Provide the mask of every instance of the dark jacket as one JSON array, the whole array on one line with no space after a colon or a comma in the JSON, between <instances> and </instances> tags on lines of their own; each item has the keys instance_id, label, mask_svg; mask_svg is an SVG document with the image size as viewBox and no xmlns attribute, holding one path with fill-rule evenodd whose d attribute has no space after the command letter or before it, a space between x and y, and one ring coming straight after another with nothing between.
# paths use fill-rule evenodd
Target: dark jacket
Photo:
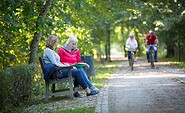
<instances>
[{"instance_id":1,"label":"dark jacket","mask_svg":"<svg viewBox=\"0 0 185 113\"><path fill-rule=\"evenodd\" d=\"M50 76L54 73L55 69L55 65L50 63L48 63L44 65L44 79L47 80L52 77Z\"/></svg>"}]
</instances>

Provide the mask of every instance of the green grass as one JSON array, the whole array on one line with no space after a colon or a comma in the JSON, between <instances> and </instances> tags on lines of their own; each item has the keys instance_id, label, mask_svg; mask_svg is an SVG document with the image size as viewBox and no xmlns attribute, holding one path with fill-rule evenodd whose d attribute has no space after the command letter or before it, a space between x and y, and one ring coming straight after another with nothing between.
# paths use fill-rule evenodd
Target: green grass
<instances>
[{"instance_id":1,"label":"green grass","mask_svg":"<svg viewBox=\"0 0 185 113\"><path fill-rule=\"evenodd\" d=\"M80 108L76 109L64 110L57 112L58 113L94 113L94 109L96 109L92 107L90 108Z\"/></svg>"},{"instance_id":2,"label":"green grass","mask_svg":"<svg viewBox=\"0 0 185 113\"><path fill-rule=\"evenodd\" d=\"M162 61L168 62L170 65L174 65L177 66L181 68L185 68L185 62L178 62L176 58L161 58L161 62Z\"/></svg>"},{"instance_id":3,"label":"green grass","mask_svg":"<svg viewBox=\"0 0 185 113\"><path fill-rule=\"evenodd\" d=\"M185 63L183 62L170 62L171 65L173 65L177 66L181 68L185 68Z\"/></svg>"},{"instance_id":4,"label":"green grass","mask_svg":"<svg viewBox=\"0 0 185 113\"><path fill-rule=\"evenodd\" d=\"M114 73L116 69L117 69L121 62L117 61L112 61L114 62L106 62L105 65L99 64L100 63L95 63L95 76L90 79L91 81L96 87L101 88L103 87L110 74Z\"/></svg>"}]
</instances>

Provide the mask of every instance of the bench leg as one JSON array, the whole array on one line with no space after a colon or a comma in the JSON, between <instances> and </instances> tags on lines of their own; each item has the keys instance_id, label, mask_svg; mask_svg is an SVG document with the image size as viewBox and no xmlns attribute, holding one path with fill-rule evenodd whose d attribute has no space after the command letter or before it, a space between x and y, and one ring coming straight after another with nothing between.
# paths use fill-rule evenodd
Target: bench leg
<instances>
[{"instance_id":1,"label":"bench leg","mask_svg":"<svg viewBox=\"0 0 185 113\"><path fill-rule=\"evenodd\" d=\"M46 102L48 102L49 92L49 84L46 80L45 82L46 88L45 101Z\"/></svg>"},{"instance_id":2,"label":"bench leg","mask_svg":"<svg viewBox=\"0 0 185 113\"><path fill-rule=\"evenodd\" d=\"M54 88L56 88L54 83L53 85L52 83L52 90L51 88L52 93L55 93L56 89ZM54 97L56 96L51 96Z\"/></svg>"},{"instance_id":3,"label":"bench leg","mask_svg":"<svg viewBox=\"0 0 185 113\"><path fill-rule=\"evenodd\" d=\"M55 84L52 84L52 93L56 92L55 91Z\"/></svg>"},{"instance_id":4,"label":"bench leg","mask_svg":"<svg viewBox=\"0 0 185 113\"><path fill-rule=\"evenodd\" d=\"M73 79L71 70L68 70L69 83L70 91L70 95L72 99L74 99L73 88Z\"/></svg>"}]
</instances>

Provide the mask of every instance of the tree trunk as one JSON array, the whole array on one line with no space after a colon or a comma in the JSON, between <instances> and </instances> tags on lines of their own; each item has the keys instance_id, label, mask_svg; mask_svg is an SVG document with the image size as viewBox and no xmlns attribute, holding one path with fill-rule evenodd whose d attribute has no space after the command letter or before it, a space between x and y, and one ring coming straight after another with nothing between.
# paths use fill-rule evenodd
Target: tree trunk
<instances>
[{"instance_id":1,"label":"tree trunk","mask_svg":"<svg viewBox=\"0 0 185 113\"><path fill-rule=\"evenodd\" d=\"M37 30L34 34L33 40L31 41L30 50L30 56L29 63L36 63L36 59L38 47L39 42L40 44L40 38L41 40L42 33L39 29L39 24L40 26L39 20L41 20L45 18L48 11L51 5L52 0L47 0L44 5L43 8L42 8L38 18L38 21L36 23L36 28Z\"/></svg>"},{"instance_id":2,"label":"tree trunk","mask_svg":"<svg viewBox=\"0 0 185 113\"><path fill-rule=\"evenodd\" d=\"M110 54L110 27L109 23L106 27L106 34L107 32L106 39L106 60L110 62L111 61Z\"/></svg>"},{"instance_id":3,"label":"tree trunk","mask_svg":"<svg viewBox=\"0 0 185 113\"><path fill-rule=\"evenodd\" d=\"M169 58L174 56L175 54L174 46L173 46L169 44L167 44L167 53L166 58Z\"/></svg>"}]
</instances>

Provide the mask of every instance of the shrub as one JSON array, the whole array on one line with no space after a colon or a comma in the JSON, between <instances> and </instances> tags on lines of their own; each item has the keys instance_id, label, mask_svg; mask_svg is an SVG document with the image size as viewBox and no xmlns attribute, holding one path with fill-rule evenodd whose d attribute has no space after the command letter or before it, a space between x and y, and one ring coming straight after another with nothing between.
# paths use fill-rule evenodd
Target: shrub
<instances>
[{"instance_id":1,"label":"shrub","mask_svg":"<svg viewBox=\"0 0 185 113\"><path fill-rule=\"evenodd\" d=\"M0 110L7 109L4 107L8 107L6 106L8 101L9 101L9 98L12 94L10 90L11 89L11 85L13 82L12 76L11 78L10 75L12 75L8 70L4 71L6 70L0 70L0 92L1 90L0 97L0 102L1 100L0 106Z\"/></svg>"},{"instance_id":2,"label":"shrub","mask_svg":"<svg viewBox=\"0 0 185 113\"><path fill-rule=\"evenodd\" d=\"M0 107L0 111L4 110L2 111L12 110L12 107L15 106L19 105L26 100L28 100L32 93L33 80L33 76L35 72L35 65L31 64L23 64L25 65L20 65L5 69L6 70L0 70L0 92L1 90L0 96L0 100L1 102Z\"/></svg>"}]
</instances>

